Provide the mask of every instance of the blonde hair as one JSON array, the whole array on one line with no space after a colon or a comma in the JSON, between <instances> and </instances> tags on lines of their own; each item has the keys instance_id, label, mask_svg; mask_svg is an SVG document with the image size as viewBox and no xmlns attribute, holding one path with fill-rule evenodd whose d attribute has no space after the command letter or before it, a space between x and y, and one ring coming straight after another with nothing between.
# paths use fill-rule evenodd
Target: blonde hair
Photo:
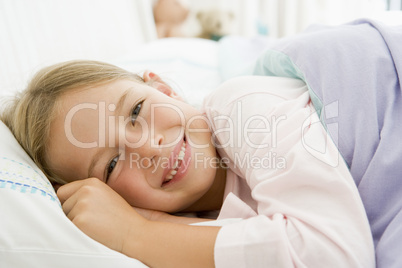
<instances>
[{"instance_id":1,"label":"blonde hair","mask_svg":"<svg viewBox=\"0 0 402 268\"><path fill-rule=\"evenodd\" d=\"M139 82L144 83L143 79L136 74L132 73L113 65L97 61L75 60L52 65L41 70L36 74L23 92L17 95L7 104L5 108L0 114L0 119L7 125L23 148L38 166L52 182L64 184L66 182L56 174L46 163L46 145L49 139L50 126L57 108L57 100L64 94L71 90L86 86L109 82L121 79L127 79Z\"/></svg>"}]
</instances>

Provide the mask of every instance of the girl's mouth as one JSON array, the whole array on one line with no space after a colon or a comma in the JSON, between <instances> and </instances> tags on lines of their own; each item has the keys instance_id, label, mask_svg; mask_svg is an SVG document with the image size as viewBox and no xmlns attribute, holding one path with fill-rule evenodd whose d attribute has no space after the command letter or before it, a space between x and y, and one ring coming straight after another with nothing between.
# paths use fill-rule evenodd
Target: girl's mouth
<instances>
[{"instance_id":1,"label":"girl's mouth","mask_svg":"<svg viewBox=\"0 0 402 268\"><path fill-rule=\"evenodd\" d=\"M184 137L184 140L182 144L178 155L177 158L174 163L172 168L168 173L163 182L162 185L164 185L172 180L177 173L178 170L184 158L186 150L186 142Z\"/></svg>"}]
</instances>

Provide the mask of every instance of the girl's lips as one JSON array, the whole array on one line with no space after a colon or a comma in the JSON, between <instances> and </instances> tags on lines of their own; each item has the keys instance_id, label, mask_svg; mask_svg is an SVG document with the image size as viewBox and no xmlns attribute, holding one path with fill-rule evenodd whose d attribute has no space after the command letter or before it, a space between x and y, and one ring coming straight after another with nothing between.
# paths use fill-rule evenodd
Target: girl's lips
<instances>
[{"instance_id":1,"label":"girl's lips","mask_svg":"<svg viewBox=\"0 0 402 268\"><path fill-rule=\"evenodd\" d=\"M174 149L169 156L168 165L164 170L162 180L161 186L165 186L177 181L181 179L185 174L188 168L189 162L191 158L191 150L189 145L186 141L185 135L182 140L176 145ZM175 170L177 171L171 179L171 172L175 165L175 162L177 166ZM179 155L180 153L183 154L182 149L183 144L185 147L184 152L184 156L182 155L180 161ZM176 161L178 161L178 166L176 162ZM170 180L168 179L170 176Z\"/></svg>"}]
</instances>

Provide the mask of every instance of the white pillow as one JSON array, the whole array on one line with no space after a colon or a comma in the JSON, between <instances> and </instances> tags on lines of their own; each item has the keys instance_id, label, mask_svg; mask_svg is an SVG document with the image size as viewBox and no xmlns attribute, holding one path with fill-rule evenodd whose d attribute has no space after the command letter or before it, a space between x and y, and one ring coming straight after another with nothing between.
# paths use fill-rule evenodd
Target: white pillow
<instances>
[{"instance_id":1,"label":"white pillow","mask_svg":"<svg viewBox=\"0 0 402 268\"><path fill-rule=\"evenodd\" d=\"M25 267L35 268L52 267L65 268L92 267L101 268L120 267L141 268L148 267L137 260L129 258L104 246L85 235L64 215L54 190L48 180L33 162L17 142L7 127L0 120L0 261L0 267L27 268Z\"/></svg>"},{"instance_id":2,"label":"white pillow","mask_svg":"<svg viewBox=\"0 0 402 268\"><path fill-rule=\"evenodd\" d=\"M197 38L163 38L133 48L133 52L115 60L113 63L123 68L136 73L140 73L145 70L149 70L158 74L176 90L190 104L200 109L200 107L204 98L223 82L219 69L218 53L219 49L219 42Z\"/></svg>"}]
</instances>

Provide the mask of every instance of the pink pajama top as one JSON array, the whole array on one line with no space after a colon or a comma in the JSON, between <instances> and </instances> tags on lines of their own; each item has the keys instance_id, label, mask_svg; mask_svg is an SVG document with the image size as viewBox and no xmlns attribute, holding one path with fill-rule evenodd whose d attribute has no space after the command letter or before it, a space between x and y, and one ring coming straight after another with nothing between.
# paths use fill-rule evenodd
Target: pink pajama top
<instances>
[{"instance_id":1,"label":"pink pajama top","mask_svg":"<svg viewBox=\"0 0 402 268\"><path fill-rule=\"evenodd\" d=\"M228 167L224 201L218 219L241 218L242 220L223 226L218 234L214 250L216 267L275 267L311 267L340 268L375 267L374 247L367 217L355 184L334 143L335 137L330 138L320 121L310 101L306 85L300 80L276 77L248 76L233 79L225 83L204 101L204 111L211 124L219 154ZM336 127L336 114L334 114L334 123L332 127Z\"/></svg>"}]
</instances>

